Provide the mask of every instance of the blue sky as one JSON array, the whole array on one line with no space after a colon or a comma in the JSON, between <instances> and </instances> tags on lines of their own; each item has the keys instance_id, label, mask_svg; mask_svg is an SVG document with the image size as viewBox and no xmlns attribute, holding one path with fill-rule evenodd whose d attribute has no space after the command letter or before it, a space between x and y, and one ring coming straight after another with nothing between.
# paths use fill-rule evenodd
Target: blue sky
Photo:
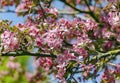
<instances>
[{"instance_id":1,"label":"blue sky","mask_svg":"<svg viewBox=\"0 0 120 83\"><path fill-rule=\"evenodd\" d=\"M9 13L2 12L4 13L0 13L0 20L7 20L12 21L12 25L14 25L18 23L23 23L25 19L26 18L17 16L17 14L9 12ZM14 10L16 8L13 6L11 7L9 7L10 10ZM4 8L7 10L8 8Z\"/></svg>"}]
</instances>

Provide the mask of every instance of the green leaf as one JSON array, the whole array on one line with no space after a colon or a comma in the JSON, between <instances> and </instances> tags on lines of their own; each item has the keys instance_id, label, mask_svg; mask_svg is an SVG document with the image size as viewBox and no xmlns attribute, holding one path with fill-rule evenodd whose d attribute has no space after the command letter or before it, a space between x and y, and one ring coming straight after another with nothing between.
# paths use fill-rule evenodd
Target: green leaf
<instances>
[{"instance_id":1,"label":"green leaf","mask_svg":"<svg viewBox=\"0 0 120 83\"><path fill-rule=\"evenodd\" d=\"M39 0L33 0L33 3L36 5L38 5L39 2L40 4Z\"/></svg>"}]
</instances>

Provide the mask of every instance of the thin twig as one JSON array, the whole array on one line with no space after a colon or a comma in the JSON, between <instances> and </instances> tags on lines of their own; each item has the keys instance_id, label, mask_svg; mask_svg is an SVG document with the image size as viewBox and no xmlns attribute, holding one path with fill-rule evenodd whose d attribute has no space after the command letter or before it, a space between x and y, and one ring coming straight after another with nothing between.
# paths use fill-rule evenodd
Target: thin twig
<instances>
[{"instance_id":1,"label":"thin twig","mask_svg":"<svg viewBox=\"0 0 120 83\"><path fill-rule=\"evenodd\" d=\"M105 53L98 53L98 55L97 55L90 60L90 62L92 62L96 61L96 57L97 57L97 61L101 61L100 60L108 57L112 55L114 55L115 58L119 53L120 55L120 49L116 49L116 50L109 51Z\"/></svg>"},{"instance_id":2,"label":"thin twig","mask_svg":"<svg viewBox=\"0 0 120 83\"><path fill-rule=\"evenodd\" d=\"M111 66L116 67L116 64L112 63L108 62L110 63L106 63Z\"/></svg>"},{"instance_id":3,"label":"thin twig","mask_svg":"<svg viewBox=\"0 0 120 83\"><path fill-rule=\"evenodd\" d=\"M38 4L42 12L42 14L44 17L45 19L46 17L46 15L43 8L42 7L40 1L41 3L41 0L37 0L40 2Z\"/></svg>"},{"instance_id":4,"label":"thin twig","mask_svg":"<svg viewBox=\"0 0 120 83\"><path fill-rule=\"evenodd\" d=\"M89 5L87 1L88 0L84 0L84 1L86 4L90 12L92 12L92 10L91 10Z\"/></svg>"},{"instance_id":5,"label":"thin twig","mask_svg":"<svg viewBox=\"0 0 120 83\"><path fill-rule=\"evenodd\" d=\"M68 3L64 0L59 0L64 3L73 9L79 12L79 13L83 13L88 14L97 22L99 22L98 18L96 17L95 16L93 12L93 10L92 12L90 8L89 7L90 11L84 11L79 9ZM88 6L90 5L86 3Z\"/></svg>"},{"instance_id":6,"label":"thin twig","mask_svg":"<svg viewBox=\"0 0 120 83\"><path fill-rule=\"evenodd\" d=\"M71 15L79 14L79 12L78 11L72 12L62 11L58 11L59 14Z\"/></svg>"},{"instance_id":7,"label":"thin twig","mask_svg":"<svg viewBox=\"0 0 120 83\"><path fill-rule=\"evenodd\" d=\"M75 10L81 13L85 13L89 14L89 11L84 11L77 8L68 3L64 0L59 0L69 6Z\"/></svg>"},{"instance_id":8,"label":"thin twig","mask_svg":"<svg viewBox=\"0 0 120 83\"><path fill-rule=\"evenodd\" d=\"M88 4L87 0L84 0L84 1L90 12L89 13L90 16L97 22L99 22L98 18L95 16L95 14L90 8L89 4Z\"/></svg>"}]
</instances>

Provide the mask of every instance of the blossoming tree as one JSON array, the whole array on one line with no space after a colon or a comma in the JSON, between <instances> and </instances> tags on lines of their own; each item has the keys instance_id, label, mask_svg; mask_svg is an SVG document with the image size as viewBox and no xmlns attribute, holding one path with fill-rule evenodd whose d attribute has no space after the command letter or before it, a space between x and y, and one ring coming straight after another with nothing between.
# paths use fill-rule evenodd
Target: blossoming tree
<instances>
[{"instance_id":1,"label":"blossoming tree","mask_svg":"<svg viewBox=\"0 0 120 83\"><path fill-rule=\"evenodd\" d=\"M19 82L26 83L50 83L49 78L47 76L52 74L57 79L59 79L59 83L78 83L87 82L88 79L92 79L94 83L114 83L120 79L120 65L119 61L120 47L120 5L120 0L58 0L64 4L64 9L56 9L53 5L56 0L0 0L1 9L13 5L16 7L15 11L7 10L3 12L13 12L20 16L27 17L25 23L20 23L16 25L12 26L10 21L6 20L0 21L0 51L1 59L0 66L1 64L0 71L0 82L13 83ZM35 62L31 63L35 65L35 71L34 75L29 75L25 67L28 57L29 56L34 56ZM12 81L5 81L8 79ZM82 17L78 17L79 14ZM23 56L22 58L18 56Z\"/></svg>"}]
</instances>

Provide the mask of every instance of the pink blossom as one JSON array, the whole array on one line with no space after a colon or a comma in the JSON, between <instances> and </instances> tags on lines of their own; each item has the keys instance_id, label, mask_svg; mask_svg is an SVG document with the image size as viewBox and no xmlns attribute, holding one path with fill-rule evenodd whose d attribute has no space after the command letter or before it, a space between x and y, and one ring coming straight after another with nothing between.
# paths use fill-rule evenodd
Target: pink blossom
<instances>
[{"instance_id":1,"label":"pink blossom","mask_svg":"<svg viewBox=\"0 0 120 83\"><path fill-rule=\"evenodd\" d=\"M108 16L105 17L105 19L112 27L119 26L120 20L120 13L118 12L110 12L109 11Z\"/></svg>"},{"instance_id":2,"label":"pink blossom","mask_svg":"<svg viewBox=\"0 0 120 83\"><path fill-rule=\"evenodd\" d=\"M6 39L11 37L13 33L9 31L4 31L4 32L1 36L2 39Z\"/></svg>"},{"instance_id":3,"label":"pink blossom","mask_svg":"<svg viewBox=\"0 0 120 83\"><path fill-rule=\"evenodd\" d=\"M69 28L72 26L70 21L68 19L62 18L60 20L59 18L58 24L61 26Z\"/></svg>"},{"instance_id":4,"label":"pink blossom","mask_svg":"<svg viewBox=\"0 0 120 83\"><path fill-rule=\"evenodd\" d=\"M91 43L92 41L86 36L88 35L84 35L82 36L77 38L76 44L75 42L73 45L73 50L81 56L83 56L83 58L86 58L88 55L87 50L83 47ZM82 35L82 34L81 33L81 35Z\"/></svg>"},{"instance_id":5,"label":"pink blossom","mask_svg":"<svg viewBox=\"0 0 120 83\"><path fill-rule=\"evenodd\" d=\"M45 22L49 24L53 24L56 20L56 19L58 16L58 10L55 8L43 8L43 11L42 9L38 9L38 14L37 18L38 18L42 19L40 18L45 16L42 15L46 14L48 16L44 19L45 21Z\"/></svg>"},{"instance_id":6,"label":"pink blossom","mask_svg":"<svg viewBox=\"0 0 120 83\"><path fill-rule=\"evenodd\" d=\"M96 30L98 26L98 24L92 19L87 19L89 20L85 20L87 21L83 23L85 24L87 30L89 31L90 30Z\"/></svg>"},{"instance_id":7,"label":"pink blossom","mask_svg":"<svg viewBox=\"0 0 120 83\"><path fill-rule=\"evenodd\" d=\"M39 16L42 17L43 16L43 12L44 10L44 13L49 14L51 14L55 16L56 17L58 17L58 10L55 8L44 8L42 11L40 8L38 11Z\"/></svg>"},{"instance_id":8,"label":"pink blossom","mask_svg":"<svg viewBox=\"0 0 120 83\"><path fill-rule=\"evenodd\" d=\"M29 31L30 35L31 36L35 37L38 36L39 32L39 28L38 30L35 26L31 26Z\"/></svg>"},{"instance_id":9,"label":"pink blossom","mask_svg":"<svg viewBox=\"0 0 120 83\"><path fill-rule=\"evenodd\" d=\"M84 21L80 18L74 18L72 22L72 25L77 26L83 22Z\"/></svg>"},{"instance_id":10,"label":"pink blossom","mask_svg":"<svg viewBox=\"0 0 120 83\"><path fill-rule=\"evenodd\" d=\"M80 47L82 47L86 45L91 43L92 41L93 40L89 39L87 34L81 34L81 36L77 37L76 45Z\"/></svg>"},{"instance_id":11,"label":"pink blossom","mask_svg":"<svg viewBox=\"0 0 120 83\"><path fill-rule=\"evenodd\" d=\"M7 64L7 67L13 69L18 69L20 66L20 64L16 62L9 61Z\"/></svg>"},{"instance_id":12,"label":"pink blossom","mask_svg":"<svg viewBox=\"0 0 120 83\"><path fill-rule=\"evenodd\" d=\"M85 48L80 47L74 44L73 47L74 51L80 55L81 57L82 55L84 59L85 58L88 56L87 50L85 50Z\"/></svg>"},{"instance_id":13,"label":"pink blossom","mask_svg":"<svg viewBox=\"0 0 120 83\"><path fill-rule=\"evenodd\" d=\"M53 30L50 30L50 31L46 33L43 35L45 43L51 48L57 48L61 47L62 43L63 40L59 37L60 36L56 34L58 33Z\"/></svg>"},{"instance_id":14,"label":"pink blossom","mask_svg":"<svg viewBox=\"0 0 120 83\"><path fill-rule=\"evenodd\" d=\"M3 46L4 50L8 52L8 51L12 51L18 49L19 48L19 44L18 39L16 36L17 35L9 31L4 31L3 35L2 33L1 36L2 44L1 45Z\"/></svg>"},{"instance_id":15,"label":"pink blossom","mask_svg":"<svg viewBox=\"0 0 120 83\"><path fill-rule=\"evenodd\" d=\"M20 23L16 25L20 31L24 32L26 29L25 24L22 24Z\"/></svg>"},{"instance_id":16,"label":"pink blossom","mask_svg":"<svg viewBox=\"0 0 120 83\"><path fill-rule=\"evenodd\" d=\"M40 36L39 36L35 38L35 41L36 45L40 47L44 45L44 39Z\"/></svg>"},{"instance_id":17,"label":"pink blossom","mask_svg":"<svg viewBox=\"0 0 120 83\"><path fill-rule=\"evenodd\" d=\"M8 58L12 61L14 61L16 57L12 56Z\"/></svg>"},{"instance_id":18,"label":"pink blossom","mask_svg":"<svg viewBox=\"0 0 120 83\"><path fill-rule=\"evenodd\" d=\"M83 0L76 0L76 4L78 4Z\"/></svg>"},{"instance_id":19,"label":"pink blossom","mask_svg":"<svg viewBox=\"0 0 120 83\"><path fill-rule=\"evenodd\" d=\"M32 7L33 2L29 0L23 0L17 7L15 11L18 13L21 12L26 11Z\"/></svg>"},{"instance_id":20,"label":"pink blossom","mask_svg":"<svg viewBox=\"0 0 120 83\"><path fill-rule=\"evenodd\" d=\"M40 66L43 67L47 72L49 70L52 65L52 59L50 58L40 58L39 61Z\"/></svg>"},{"instance_id":21,"label":"pink blossom","mask_svg":"<svg viewBox=\"0 0 120 83\"><path fill-rule=\"evenodd\" d=\"M110 37L114 37L115 35L113 32L108 30L108 28L103 28L102 30L102 34L103 38L108 38L109 40Z\"/></svg>"},{"instance_id":22,"label":"pink blossom","mask_svg":"<svg viewBox=\"0 0 120 83\"><path fill-rule=\"evenodd\" d=\"M57 18L58 14L58 10L55 8L50 8L48 12L49 13L55 15Z\"/></svg>"},{"instance_id":23,"label":"pink blossom","mask_svg":"<svg viewBox=\"0 0 120 83\"><path fill-rule=\"evenodd\" d=\"M113 42L112 41L108 41L104 43L103 48L106 50L110 49L113 45Z\"/></svg>"},{"instance_id":24,"label":"pink blossom","mask_svg":"<svg viewBox=\"0 0 120 83\"><path fill-rule=\"evenodd\" d=\"M108 70L105 70L102 76L102 80L106 81L106 83L115 83L115 78L113 73L111 69L106 69Z\"/></svg>"},{"instance_id":25,"label":"pink blossom","mask_svg":"<svg viewBox=\"0 0 120 83\"><path fill-rule=\"evenodd\" d=\"M18 5L15 11L18 12L23 11L27 11L28 9L28 8L25 3L22 3Z\"/></svg>"},{"instance_id":26,"label":"pink blossom","mask_svg":"<svg viewBox=\"0 0 120 83\"><path fill-rule=\"evenodd\" d=\"M116 74L120 74L120 64L118 64L117 66L116 64L115 72Z\"/></svg>"},{"instance_id":27,"label":"pink blossom","mask_svg":"<svg viewBox=\"0 0 120 83\"><path fill-rule=\"evenodd\" d=\"M33 73L29 72L25 72L25 77L26 75L27 79L29 79L33 77Z\"/></svg>"},{"instance_id":28,"label":"pink blossom","mask_svg":"<svg viewBox=\"0 0 120 83\"><path fill-rule=\"evenodd\" d=\"M76 55L75 57L74 53L70 53L69 51L65 51L63 54L62 56L62 54L58 56L56 60L58 65L56 66L60 68L61 67L63 67L67 65L70 60L75 60L76 59Z\"/></svg>"},{"instance_id":29,"label":"pink blossom","mask_svg":"<svg viewBox=\"0 0 120 83\"><path fill-rule=\"evenodd\" d=\"M97 38L101 38L101 34L100 31L102 30L95 30L93 35Z\"/></svg>"},{"instance_id":30,"label":"pink blossom","mask_svg":"<svg viewBox=\"0 0 120 83\"><path fill-rule=\"evenodd\" d=\"M65 68L59 68L57 74L56 73L56 78L58 78L60 83L65 83L65 79L63 78L65 73Z\"/></svg>"},{"instance_id":31,"label":"pink blossom","mask_svg":"<svg viewBox=\"0 0 120 83\"><path fill-rule=\"evenodd\" d=\"M60 83L65 83L65 80L63 76L64 76L66 69L65 67L67 66L70 60L75 60L76 58L76 56L74 56L74 53L70 53L69 51L65 51L63 54L62 56L62 54L57 57L56 62L57 62L56 65L57 70L58 68L56 76L60 81Z\"/></svg>"},{"instance_id":32,"label":"pink blossom","mask_svg":"<svg viewBox=\"0 0 120 83\"><path fill-rule=\"evenodd\" d=\"M120 35L116 35L118 36L116 38L119 43L120 41Z\"/></svg>"},{"instance_id":33,"label":"pink blossom","mask_svg":"<svg viewBox=\"0 0 120 83\"><path fill-rule=\"evenodd\" d=\"M86 71L83 73L83 77L85 77L86 78L89 74L90 73Z\"/></svg>"}]
</instances>

